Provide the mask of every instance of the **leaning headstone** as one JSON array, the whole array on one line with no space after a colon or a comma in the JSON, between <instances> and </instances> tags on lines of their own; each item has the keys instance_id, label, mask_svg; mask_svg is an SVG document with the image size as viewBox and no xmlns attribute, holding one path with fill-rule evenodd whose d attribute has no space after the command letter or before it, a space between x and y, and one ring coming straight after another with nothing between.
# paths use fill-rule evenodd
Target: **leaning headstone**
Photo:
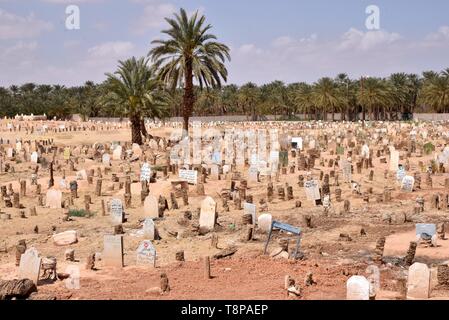
<instances>
[{"instance_id":1,"label":"leaning headstone","mask_svg":"<svg viewBox=\"0 0 449 320\"><path fill-rule=\"evenodd\" d=\"M110 204L110 213L111 219L113 224L116 225L123 223L123 204L121 200L119 199L112 199L111 203Z\"/></svg>"},{"instance_id":2,"label":"leaning headstone","mask_svg":"<svg viewBox=\"0 0 449 320\"><path fill-rule=\"evenodd\" d=\"M26 250L24 254L21 255L19 267L19 279L28 279L33 281L37 285L38 283L41 265L41 259L37 250L33 247Z\"/></svg>"},{"instance_id":3,"label":"leaning headstone","mask_svg":"<svg viewBox=\"0 0 449 320\"><path fill-rule=\"evenodd\" d=\"M104 248L102 256L102 260L105 266L118 267L123 267L124 264L123 259L123 235L104 235Z\"/></svg>"},{"instance_id":4,"label":"leaning headstone","mask_svg":"<svg viewBox=\"0 0 449 320\"><path fill-rule=\"evenodd\" d=\"M361 276L351 276L347 281L346 287L347 287L346 295L346 299L349 300L369 300L370 283L369 282L365 277Z\"/></svg>"},{"instance_id":5,"label":"leaning headstone","mask_svg":"<svg viewBox=\"0 0 449 320\"><path fill-rule=\"evenodd\" d=\"M214 229L216 221L217 216L216 211L216 203L213 199L213 198L208 196L202 201L201 206L199 222L200 226L200 230L202 230L202 232L208 232Z\"/></svg>"},{"instance_id":6,"label":"leaning headstone","mask_svg":"<svg viewBox=\"0 0 449 320\"><path fill-rule=\"evenodd\" d=\"M428 299L430 291L430 271L427 265L422 263L415 263L410 266L408 273L407 286L407 299Z\"/></svg>"},{"instance_id":7,"label":"leaning headstone","mask_svg":"<svg viewBox=\"0 0 449 320\"><path fill-rule=\"evenodd\" d=\"M136 261L137 265L140 265L151 266L155 267L156 261L156 250L152 244L150 240L145 240L143 241L142 241L138 248L136 252L137 256L136 257Z\"/></svg>"}]
</instances>

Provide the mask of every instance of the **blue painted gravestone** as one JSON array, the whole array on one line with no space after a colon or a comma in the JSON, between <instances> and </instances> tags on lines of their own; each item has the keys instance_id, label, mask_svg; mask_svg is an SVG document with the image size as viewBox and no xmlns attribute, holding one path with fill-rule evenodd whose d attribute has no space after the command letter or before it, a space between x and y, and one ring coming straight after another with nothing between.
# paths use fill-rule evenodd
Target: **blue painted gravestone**
<instances>
[{"instance_id":1,"label":"blue painted gravestone","mask_svg":"<svg viewBox=\"0 0 449 320\"><path fill-rule=\"evenodd\" d=\"M291 226L291 225L275 221L272 221L271 229L270 229L267 241L265 245L264 252L264 254L266 254L269 242L271 239L273 229L277 229L286 231L298 236L297 241L294 257L296 257L299 250L300 243L301 237L301 229L296 227Z\"/></svg>"}]
</instances>

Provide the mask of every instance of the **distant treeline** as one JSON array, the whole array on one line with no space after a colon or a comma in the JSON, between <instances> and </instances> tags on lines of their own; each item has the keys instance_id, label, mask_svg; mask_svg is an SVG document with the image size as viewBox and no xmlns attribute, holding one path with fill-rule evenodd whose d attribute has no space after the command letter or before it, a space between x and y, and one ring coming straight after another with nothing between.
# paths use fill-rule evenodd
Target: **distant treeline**
<instances>
[{"instance_id":1,"label":"distant treeline","mask_svg":"<svg viewBox=\"0 0 449 320\"><path fill-rule=\"evenodd\" d=\"M421 75L400 73L393 74L387 78L371 78L351 79L345 74L340 74L334 78L325 77L312 84L302 82L285 85L282 81L276 81L260 86L250 83L241 86L227 85L220 88L200 90L197 86L193 116L226 115L247 115L256 120L265 115L275 115L285 119L294 119L297 114L308 114L311 119L322 119L331 114L341 114L340 119L355 120L358 114L369 114L370 119L388 119L395 120L399 114L424 113L442 113L449 112L449 68L441 72L427 71ZM81 87L66 87L58 85L38 85L30 83L19 86L14 85L7 88L0 87L0 116L12 117L18 114L45 114L52 118L64 119L72 114L79 114L89 117L121 117L127 115L120 105L102 104L103 97L108 94L106 83L98 84L88 81ZM170 90L170 117L182 116L182 89Z\"/></svg>"}]
</instances>

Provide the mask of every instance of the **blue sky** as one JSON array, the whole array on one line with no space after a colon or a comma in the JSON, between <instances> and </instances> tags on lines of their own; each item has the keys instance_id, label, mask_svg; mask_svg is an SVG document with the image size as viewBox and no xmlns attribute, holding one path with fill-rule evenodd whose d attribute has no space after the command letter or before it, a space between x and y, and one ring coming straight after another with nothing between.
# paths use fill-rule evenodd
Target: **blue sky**
<instances>
[{"instance_id":1,"label":"blue sky","mask_svg":"<svg viewBox=\"0 0 449 320\"><path fill-rule=\"evenodd\" d=\"M425 70L449 68L449 0L418 1L394 0L238 0L47 0L0 0L0 86L29 82L74 85L79 85L88 80L99 82L105 79L104 73L114 71L119 59L145 55L149 50L151 40L159 38L160 32L166 25L163 18L182 7L189 11L200 10L214 27L212 32L231 47L232 62L228 63L229 83L241 84L250 81L260 84L276 80L289 82L305 81L312 82L323 76L334 76L342 71L354 78L362 75L383 76L399 71L419 73ZM69 30L65 29L66 7L72 4L79 5L81 22L80 30ZM364 11L368 5L377 5L380 10L380 30L373 31L366 28L365 21L368 16Z\"/></svg>"}]
</instances>

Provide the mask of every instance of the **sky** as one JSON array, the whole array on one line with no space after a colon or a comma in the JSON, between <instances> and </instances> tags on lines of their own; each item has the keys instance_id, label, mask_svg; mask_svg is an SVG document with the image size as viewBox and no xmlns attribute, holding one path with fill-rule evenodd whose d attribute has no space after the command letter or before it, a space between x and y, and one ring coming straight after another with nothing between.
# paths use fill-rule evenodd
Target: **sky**
<instances>
[{"instance_id":1,"label":"sky","mask_svg":"<svg viewBox=\"0 0 449 320\"><path fill-rule=\"evenodd\" d=\"M152 40L162 38L161 31L169 26L164 20L182 7L191 13L197 10L206 15L207 21L213 26L212 33L231 48L231 61L226 63L229 73L228 83L243 84L250 81L259 84L280 80L288 83L304 81L313 82L324 76L333 77L342 72L346 73L352 78L363 76L386 76L395 72L420 73L427 70L439 71L449 67L449 1L444 0L278 0L36 0L0 0L0 86L18 85L29 82L44 84L81 85L87 81L101 82L105 80L105 73L115 71L118 61L134 56L145 56L150 49ZM80 13L80 29L70 30L66 28L66 8L71 5L78 6ZM379 30L367 29L366 21L371 15L366 10L371 4L379 7Z\"/></svg>"}]
</instances>

